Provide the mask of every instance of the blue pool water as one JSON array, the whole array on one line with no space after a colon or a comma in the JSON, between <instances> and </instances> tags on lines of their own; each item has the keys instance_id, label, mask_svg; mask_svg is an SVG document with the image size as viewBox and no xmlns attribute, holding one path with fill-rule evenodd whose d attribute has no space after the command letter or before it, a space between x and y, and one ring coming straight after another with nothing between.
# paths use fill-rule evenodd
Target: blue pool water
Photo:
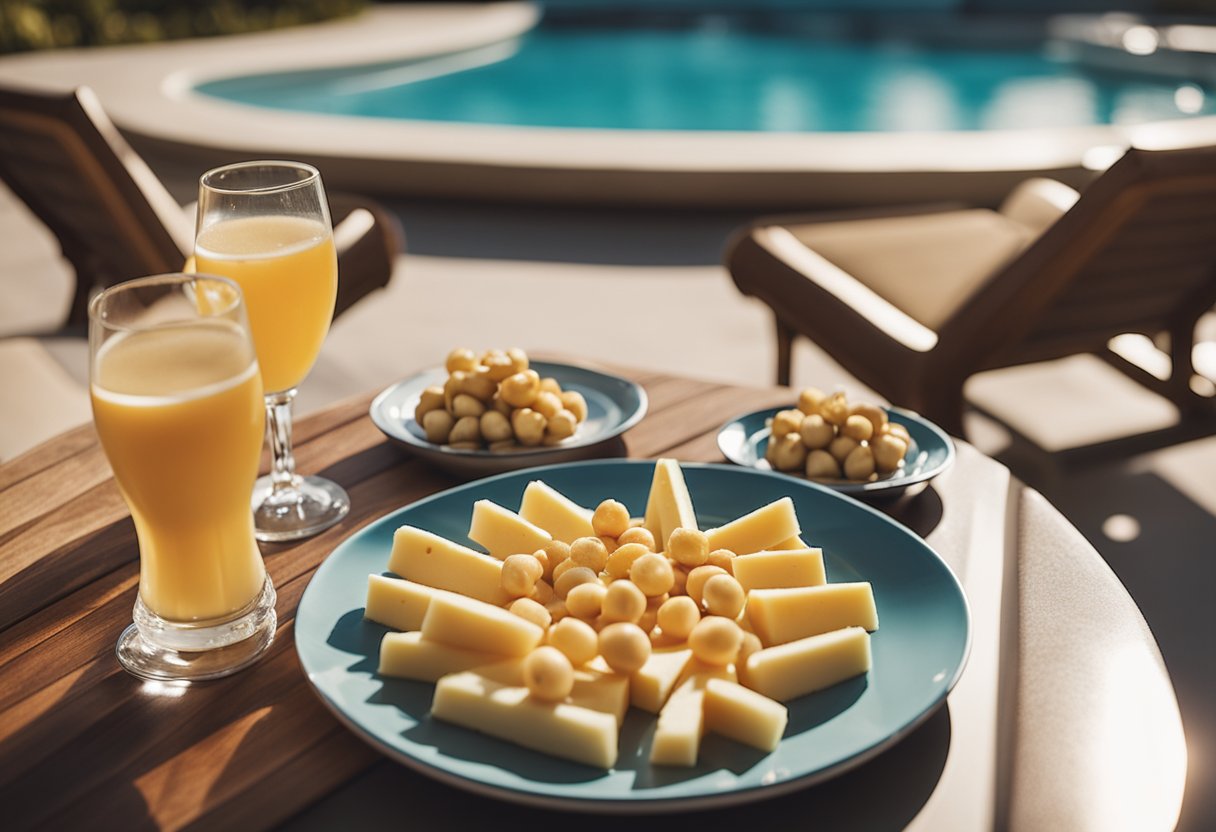
<instances>
[{"instance_id":1,"label":"blue pool water","mask_svg":"<svg viewBox=\"0 0 1216 832\"><path fill-rule=\"evenodd\" d=\"M243 77L206 83L197 88L205 94L261 107L377 118L577 128L842 132L859 131L963 130L1135 123L1216 113L1216 94L1197 83L1142 75L1090 71L1064 58L1051 44L1010 49L929 48L906 39L836 40L728 25L716 17L704 25L673 28L542 26L517 40L462 54L397 64Z\"/></svg>"}]
</instances>

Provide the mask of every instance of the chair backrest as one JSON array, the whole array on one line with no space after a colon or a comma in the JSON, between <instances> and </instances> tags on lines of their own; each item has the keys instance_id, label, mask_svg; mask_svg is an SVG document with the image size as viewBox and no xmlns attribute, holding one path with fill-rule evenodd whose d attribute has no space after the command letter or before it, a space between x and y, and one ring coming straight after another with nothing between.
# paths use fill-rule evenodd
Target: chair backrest
<instances>
[{"instance_id":1,"label":"chair backrest","mask_svg":"<svg viewBox=\"0 0 1216 832\"><path fill-rule=\"evenodd\" d=\"M86 322L88 299L93 290L140 275L179 270L189 249L192 231L171 195L119 133L90 89L81 87L67 94L0 88L0 177L57 237L64 254L76 271L77 289L66 325L79 326Z\"/></svg>"},{"instance_id":2,"label":"chair backrest","mask_svg":"<svg viewBox=\"0 0 1216 832\"><path fill-rule=\"evenodd\" d=\"M1017 258L996 275L940 332L941 344L979 359L984 369L1102 349L1110 338L1133 331L1150 335L1163 331L1181 331L1216 303L1216 146L1158 151L1132 149L1087 187L1075 205Z\"/></svg>"}]
</instances>

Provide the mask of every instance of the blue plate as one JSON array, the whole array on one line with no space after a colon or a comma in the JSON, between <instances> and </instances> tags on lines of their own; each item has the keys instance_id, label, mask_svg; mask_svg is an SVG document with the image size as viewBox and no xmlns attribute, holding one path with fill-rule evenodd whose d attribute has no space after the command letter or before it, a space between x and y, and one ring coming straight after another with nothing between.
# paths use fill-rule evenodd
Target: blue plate
<instances>
[{"instance_id":1,"label":"blue plate","mask_svg":"<svg viewBox=\"0 0 1216 832\"><path fill-rule=\"evenodd\" d=\"M376 426L392 440L412 453L454 473L481 476L532 466L572 461L602 455L604 445L639 422L647 410L647 395L641 386L624 378L573 365L532 360L530 364L542 377L553 377L563 389L581 393L587 402L588 416L571 438L553 447L519 448L504 452L457 449L427 441L424 431L414 418L414 412L423 391L430 386L442 386L449 375L444 368L435 368L390 386L375 398L370 407L370 415Z\"/></svg>"},{"instance_id":2,"label":"blue plate","mask_svg":"<svg viewBox=\"0 0 1216 832\"><path fill-rule=\"evenodd\" d=\"M407 523L459 541L465 540L474 500L487 498L508 507L518 506L526 483L539 478L583 505L593 506L610 496L623 501L635 514L643 510L653 471L652 461L598 460L509 473L458 487L407 506L367 526L340 545L319 568L301 599L295 623L295 640L302 666L321 699L352 731L384 753L438 780L495 797L539 806L601 812L655 812L747 802L791 791L858 765L899 740L935 712L959 677L969 648L969 614L964 594L951 570L927 544L904 527L867 506L810 483L748 469L719 465L684 465L699 522L708 529L783 496L792 496L807 540L823 548L829 581L872 581L881 626L872 638L873 666L871 673L789 702L789 725L778 749L769 755L711 734L706 737L695 769L651 767L647 762L655 717L632 708L622 728L619 763L608 772L560 760L429 718L434 685L377 676L378 645L387 628L363 619L368 574L385 572L395 528Z\"/></svg>"},{"instance_id":3,"label":"blue plate","mask_svg":"<svg viewBox=\"0 0 1216 832\"><path fill-rule=\"evenodd\" d=\"M908 430L911 442L903 464L898 470L867 482L857 482L842 480L814 480L825 487L858 497L894 497L913 487L927 482L953 465L955 454L953 442L941 428L912 411L884 407L890 421L902 425ZM770 434L769 422L777 412L795 407L791 405L755 411L734 419L723 426L718 433L718 446L727 460L738 465L763 470L772 470L765 456ZM801 480L807 479L798 475L779 472L783 476Z\"/></svg>"}]
</instances>

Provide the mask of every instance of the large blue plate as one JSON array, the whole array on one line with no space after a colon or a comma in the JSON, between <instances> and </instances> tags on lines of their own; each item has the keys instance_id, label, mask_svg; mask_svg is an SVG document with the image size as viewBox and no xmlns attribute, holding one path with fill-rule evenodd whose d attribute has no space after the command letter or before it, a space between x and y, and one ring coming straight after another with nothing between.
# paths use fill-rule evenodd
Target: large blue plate
<instances>
[{"instance_id":1,"label":"large blue plate","mask_svg":"<svg viewBox=\"0 0 1216 832\"><path fill-rule=\"evenodd\" d=\"M556 446L520 448L505 452L459 449L428 442L422 428L414 418L414 412L423 391L429 386L442 386L448 375L442 367L429 370L388 387L375 398L370 407L370 416L378 428L392 440L410 452L454 473L481 476L532 466L579 460L602 455L605 444L633 426L645 415L648 398L640 385L623 378L576 365L532 360L530 366L542 376L555 378L563 389L581 393L587 403L588 415L573 437Z\"/></svg>"},{"instance_id":2,"label":"large blue plate","mask_svg":"<svg viewBox=\"0 0 1216 832\"><path fill-rule=\"evenodd\" d=\"M913 412L894 408L884 408L890 421L902 425L908 430L911 442L903 464L897 471L867 482L855 482L844 480L815 480L822 485L856 497L891 497L901 494L914 486L921 486L950 467L954 460L955 452L952 440L941 428ZM717 437L719 448L728 460L738 465L765 470L772 470L765 454L770 436L769 422L776 413L795 406L762 409L741 416L727 423L721 428ZM782 473L784 477L801 478L796 475Z\"/></svg>"},{"instance_id":3,"label":"large blue plate","mask_svg":"<svg viewBox=\"0 0 1216 832\"><path fill-rule=\"evenodd\" d=\"M316 572L299 605L294 635L302 666L321 699L350 729L384 753L428 775L466 789L524 803L590 811L649 812L746 802L793 790L860 764L900 739L932 714L960 676L969 647L969 615L963 592L946 563L916 535L871 508L813 484L750 469L717 465L685 465L685 475L702 527L718 525L780 497L792 496L807 540L823 548L830 581L871 580L881 623L872 640L873 668L869 674L790 702L790 722L778 749L769 755L713 735L705 737L697 767L690 769L650 767L647 761L655 717L632 708L622 728L619 765L607 773L547 756L429 718L433 685L377 676L378 644L386 628L363 619L368 574L385 571L395 528L408 523L456 540L465 540L474 500L485 498L515 508L529 480L541 479L585 506L614 496L638 514L643 509L653 469L652 461L600 460L514 472L460 486L407 506L371 524L341 544Z\"/></svg>"}]
</instances>

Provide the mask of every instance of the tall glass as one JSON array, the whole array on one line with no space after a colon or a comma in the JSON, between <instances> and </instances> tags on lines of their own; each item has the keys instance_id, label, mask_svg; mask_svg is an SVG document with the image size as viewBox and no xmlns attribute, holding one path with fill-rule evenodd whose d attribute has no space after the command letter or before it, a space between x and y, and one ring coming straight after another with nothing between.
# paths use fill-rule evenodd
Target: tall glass
<instances>
[{"instance_id":1,"label":"tall glass","mask_svg":"<svg viewBox=\"0 0 1216 832\"><path fill-rule=\"evenodd\" d=\"M255 539L248 501L257 473L265 426L260 377L240 289L229 280L212 276L179 274L148 277L112 286L90 302L90 393L97 432L134 522L140 549L140 582L133 623L121 636L116 650L119 660L131 673L151 679L194 680L225 676L249 664L268 647L276 631L275 594Z\"/></svg>"},{"instance_id":2,"label":"tall glass","mask_svg":"<svg viewBox=\"0 0 1216 832\"><path fill-rule=\"evenodd\" d=\"M283 541L309 536L335 524L350 511L348 494L337 484L321 477L297 475L292 450L292 405L296 389L316 361L333 315L337 289L337 262L328 207L318 170L296 162L256 161L216 168L201 176L195 254L198 271L223 275L236 281L243 290L262 376L272 455L271 473L257 481L253 495L254 521L258 540Z\"/></svg>"}]
</instances>

